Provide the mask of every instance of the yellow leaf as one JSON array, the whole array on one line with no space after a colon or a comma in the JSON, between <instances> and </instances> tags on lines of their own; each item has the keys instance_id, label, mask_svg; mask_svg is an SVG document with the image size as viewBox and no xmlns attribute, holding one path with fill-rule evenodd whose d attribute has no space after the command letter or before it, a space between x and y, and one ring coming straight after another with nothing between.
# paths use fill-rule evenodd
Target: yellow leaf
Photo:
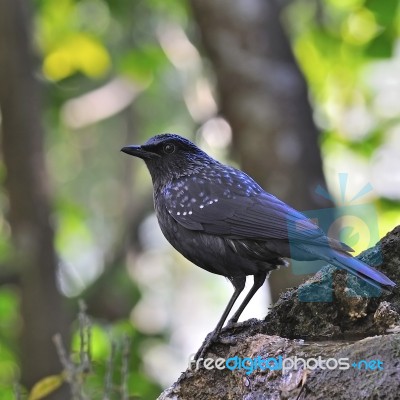
<instances>
[{"instance_id":1,"label":"yellow leaf","mask_svg":"<svg viewBox=\"0 0 400 400\"><path fill-rule=\"evenodd\" d=\"M51 393L61 386L64 381L64 373L61 374L48 376L42 379L35 384L32 389L29 395L28 400L38 400L42 399Z\"/></svg>"},{"instance_id":2,"label":"yellow leaf","mask_svg":"<svg viewBox=\"0 0 400 400\"><path fill-rule=\"evenodd\" d=\"M102 76L109 70L111 63L111 59L108 51L99 40L85 33L78 33L68 37L62 42L45 57L43 64L43 72L47 78L57 81L70 76L79 71L92 78L98 78Z\"/></svg>"}]
</instances>

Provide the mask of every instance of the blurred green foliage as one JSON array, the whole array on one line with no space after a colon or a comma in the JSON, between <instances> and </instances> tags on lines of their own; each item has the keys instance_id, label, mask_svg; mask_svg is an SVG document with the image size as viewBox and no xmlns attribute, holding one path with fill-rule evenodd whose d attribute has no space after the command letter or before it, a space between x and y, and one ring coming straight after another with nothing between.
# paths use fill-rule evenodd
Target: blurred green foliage
<instances>
[{"instance_id":1,"label":"blurred green foliage","mask_svg":"<svg viewBox=\"0 0 400 400\"><path fill-rule=\"evenodd\" d=\"M397 134L391 131L399 128L399 113L393 112L392 117L381 110L378 101L383 99L384 87L376 89L372 80L383 79L374 77L374 69L383 65L387 68L387 75L393 74L393 79L399 81L399 76L395 72L395 67L390 68L391 61L400 55L398 49L400 29L400 6L397 0L382 1L376 0L342 0L312 1L300 0L291 2L285 13L286 26L291 34L294 49L298 60L306 76L314 105L316 119L322 129L321 145L328 183L333 191L337 178L337 174L344 170L355 175L360 174L360 168L371 176L370 170L378 160L379 153L386 145L395 147L397 143L389 144ZM378 210L381 236L400 223L400 205L398 201L391 201L390 207L384 206L385 190L380 189L380 194L366 200L374 203ZM339 159L347 159L348 164L335 162ZM396 185L395 179L386 185ZM356 251L361 251L363 247L356 246ZM371 183L375 186L379 177Z\"/></svg>"},{"instance_id":2,"label":"blurred green foliage","mask_svg":"<svg viewBox=\"0 0 400 400\"><path fill-rule=\"evenodd\" d=\"M194 36L193 23L186 1L178 0L125 1L97 0L34 0L35 39L41 62L39 74L45 89L44 121L47 133L48 162L55 192L55 215L57 222L57 248L63 261L60 271L62 288L67 296L77 296L95 281L107 265L127 229L126 216L137 209L146 214L151 207L139 203L148 197L150 181L143 174L144 167L135 164L135 171L129 171L117 151L127 143L140 142L155 133L169 130L189 134L199 123L190 114L185 96L188 83L192 77L187 70L177 67L163 48L161 40L167 26L177 27ZM399 115L387 117L379 113L375 106L376 92L367 82L365 73L371 65L384 58L393 57L399 38L400 17L398 0L295 0L286 8L284 17L299 62L306 76L314 104L317 121L323 129L321 144L324 156L327 160L344 151L358 159L369 161L387 139L387 132L399 124ZM128 318L111 323L99 319L92 328L92 346L94 370L87 380L90 392L101 393L112 341L119 343L125 334L133 337L129 380L129 392L143 399L155 399L160 392L160 383L146 372L141 350L149 336L140 332ZM10 284L0 289L0 398L12 398L13 384L18 372L18 346L16 333L21 323L18 313L19 293L17 287ZM111 91L105 92L106 110L89 100L79 103L84 117L71 113L72 101L105 86L114 79L123 79L128 90L117 97L132 95L130 100L118 106ZM396 199L374 198L381 225L381 236L399 222L400 205ZM373 124L359 134L348 131L344 119L345 111L356 108L373 117ZM0 218L0 263L6 264L10 250L8 225L3 214ZM134 282L124 278L123 291L138 299L142 289ZM72 125L95 110L100 111L90 124ZM166 340L168 332L153 336L158 341ZM120 370L116 367L113 380L120 382ZM77 352L79 339L75 334L72 347ZM327 165L327 176L332 181L335 174ZM121 352L117 352L115 365L121 365ZM195 72L205 78L210 79L205 70ZM4 193L0 192L1 201L5 204ZM113 106L116 111L107 114Z\"/></svg>"},{"instance_id":3,"label":"blurred green foliage","mask_svg":"<svg viewBox=\"0 0 400 400\"><path fill-rule=\"evenodd\" d=\"M18 293L11 288L4 287L0 291L0 313L1 317L0 324L0 393L2 399L14 399L13 389L14 390L13 384L17 375L18 371L17 348L16 335L15 333L21 322L18 313L19 302Z\"/></svg>"}]
</instances>

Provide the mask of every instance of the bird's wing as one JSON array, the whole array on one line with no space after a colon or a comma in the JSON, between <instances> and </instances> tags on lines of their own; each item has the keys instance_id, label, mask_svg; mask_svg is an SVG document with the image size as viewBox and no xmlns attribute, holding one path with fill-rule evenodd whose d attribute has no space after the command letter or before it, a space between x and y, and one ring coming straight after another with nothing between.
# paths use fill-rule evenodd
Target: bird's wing
<instances>
[{"instance_id":1,"label":"bird's wing","mask_svg":"<svg viewBox=\"0 0 400 400\"><path fill-rule=\"evenodd\" d=\"M163 191L165 205L171 216L181 225L190 230L202 231L209 234L222 235L234 239L245 239L262 240L278 239L324 246L328 246L327 238L322 230L309 219L272 195L265 192L250 178L240 171L235 170L234 176L230 175L228 180L222 179L212 181L195 178L186 178Z\"/></svg>"}]
</instances>

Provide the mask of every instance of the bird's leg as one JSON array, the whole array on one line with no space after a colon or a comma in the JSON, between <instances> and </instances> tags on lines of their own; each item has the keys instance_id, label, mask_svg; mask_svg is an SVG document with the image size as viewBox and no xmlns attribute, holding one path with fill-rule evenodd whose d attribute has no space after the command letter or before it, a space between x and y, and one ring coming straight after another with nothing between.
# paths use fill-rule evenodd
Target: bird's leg
<instances>
[{"instance_id":1,"label":"bird's leg","mask_svg":"<svg viewBox=\"0 0 400 400\"><path fill-rule=\"evenodd\" d=\"M217 339L222 327L228 316L235 302L244 288L246 280L246 276L240 276L236 277L229 278L233 285L235 289L233 294L220 319L215 329L207 336L202 345L197 352L195 356L195 361L203 357L211 344Z\"/></svg>"},{"instance_id":2,"label":"bird's leg","mask_svg":"<svg viewBox=\"0 0 400 400\"><path fill-rule=\"evenodd\" d=\"M267 272L262 271L254 275L254 283L247 295L235 313L230 320L229 319L228 325L230 325L237 322L241 314L254 295L263 284L264 283L267 276Z\"/></svg>"}]
</instances>

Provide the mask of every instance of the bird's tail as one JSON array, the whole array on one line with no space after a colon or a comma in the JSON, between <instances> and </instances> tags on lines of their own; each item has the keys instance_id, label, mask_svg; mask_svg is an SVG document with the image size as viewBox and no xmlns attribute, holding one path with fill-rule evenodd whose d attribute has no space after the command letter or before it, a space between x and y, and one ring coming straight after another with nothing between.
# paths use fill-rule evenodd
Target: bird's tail
<instances>
[{"instance_id":1,"label":"bird's tail","mask_svg":"<svg viewBox=\"0 0 400 400\"><path fill-rule=\"evenodd\" d=\"M369 283L376 287L380 285L393 287L397 285L384 274L347 253L346 251L342 251L326 247L322 252L321 247L311 246L307 246L301 246L307 253L312 254L317 258L322 259L339 268L343 269Z\"/></svg>"},{"instance_id":2,"label":"bird's tail","mask_svg":"<svg viewBox=\"0 0 400 400\"><path fill-rule=\"evenodd\" d=\"M359 277L364 280L370 283L370 279L371 280L385 286L389 286L393 287L397 285L385 275L379 271L371 267L358 259L344 253L341 253L337 251L334 251L329 262L338 267L346 270L354 275Z\"/></svg>"}]
</instances>

